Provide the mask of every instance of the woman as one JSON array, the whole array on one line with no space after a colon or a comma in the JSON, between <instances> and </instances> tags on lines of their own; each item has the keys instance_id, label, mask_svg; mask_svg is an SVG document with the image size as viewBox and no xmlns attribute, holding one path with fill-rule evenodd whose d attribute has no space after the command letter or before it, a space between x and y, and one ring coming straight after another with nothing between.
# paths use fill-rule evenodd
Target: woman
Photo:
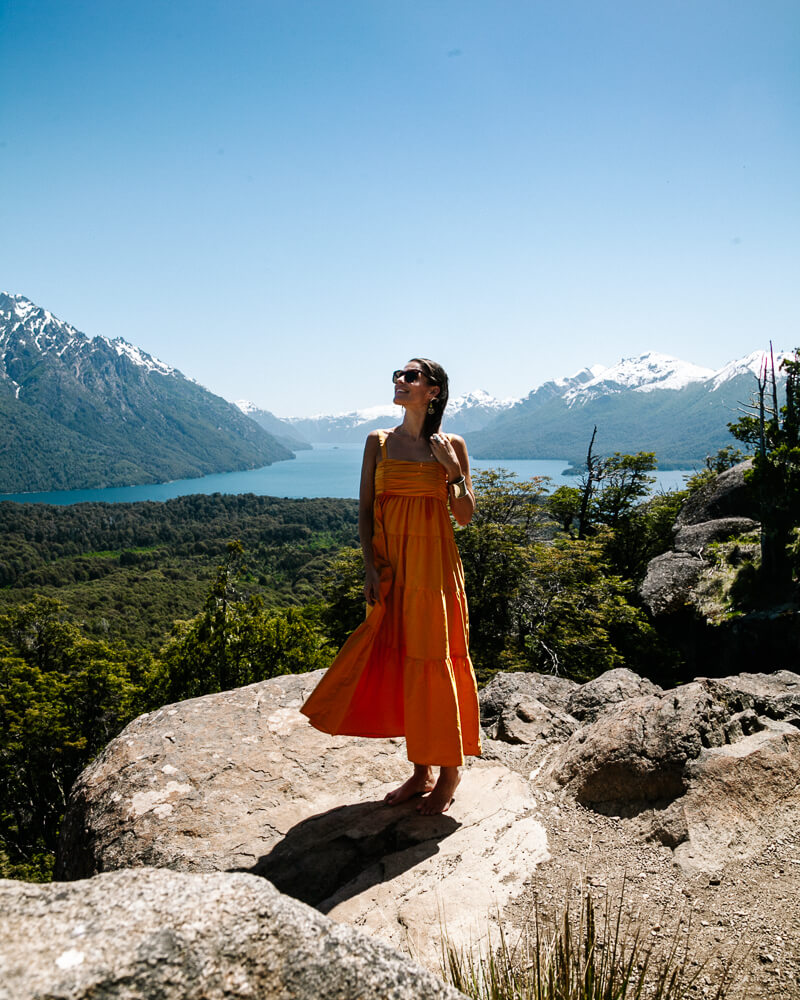
<instances>
[{"instance_id":1,"label":"woman","mask_svg":"<svg viewBox=\"0 0 800 1000\"><path fill-rule=\"evenodd\" d=\"M417 810L426 815L446 812L452 802L465 755L480 755L479 718L476 684L468 652L468 619L462 569L448 512L448 504L458 524L468 525L475 508L466 447L461 437L438 433L448 397L448 376L438 363L417 357L393 374L394 402L405 409L402 424L390 431L371 431L365 446L360 486L359 531L365 566L364 592L368 607L366 620L350 637L302 709L315 727L327 733L383 738L404 735L414 772L406 782L387 794L385 801L393 806L416 796L424 796ZM433 768L441 768L435 781Z\"/></svg>"}]
</instances>

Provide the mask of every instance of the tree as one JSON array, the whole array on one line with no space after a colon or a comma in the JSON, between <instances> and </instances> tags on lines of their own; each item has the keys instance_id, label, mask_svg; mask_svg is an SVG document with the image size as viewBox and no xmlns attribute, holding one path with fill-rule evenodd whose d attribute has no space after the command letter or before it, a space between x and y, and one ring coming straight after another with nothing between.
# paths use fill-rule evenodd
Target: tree
<instances>
[{"instance_id":1,"label":"tree","mask_svg":"<svg viewBox=\"0 0 800 1000\"><path fill-rule=\"evenodd\" d=\"M323 632L317 607L268 609L260 596L245 597L237 590L237 574L243 570L243 551L239 542L228 545L228 554L208 592L203 611L190 622L176 623L174 636L161 652L157 674L148 694L156 705L225 690L284 674L305 672L328 666L334 650Z\"/></svg>"},{"instance_id":2,"label":"tree","mask_svg":"<svg viewBox=\"0 0 800 1000\"><path fill-rule=\"evenodd\" d=\"M791 590L793 577L792 557L789 550L793 529L800 524L800 349L795 350L793 358L785 358L780 367L786 372L785 405L779 406L774 361L770 344L770 358L766 357L757 381L757 403L750 404L755 414L746 414L728 428L737 439L756 447L753 468L746 476L756 489L760 510L761 532L761 565L759 573L762 594L771 600L785 598Z\"/></svg>"},{"instance_id":3,"label":"tree","mask_svg":"<svg viewBox=\"0 0 800 1000\"><path fill-rule=\"evenodd\" d=\"M323 601L320 607L320 619L334 647L340 647L351 633L364 621L366 607L364 593L364 566L361 550L355 547L342 549L333 562L323 584Z\"/></svg>"},{"instance_id":4,"label":"tree","mask_svg":"<svg viewBox=\"0 0 800 1000\"><path fill-rule=\"evenodd\" d=\"M518 616L519 641L528 669L559 674L584 682L611 668L648 661L649 669L666 662L655 633L642 611L629 602L634 586L611 571L604 557L602 539L583 540L561 538L550 544L536 544L529 553L530 572L520 596Z\"/></svg>"},{"instance_id":5,"label":"tree","mask_svg":"<svg viewBox=\"0 0 800 1000\"><path fill-rule=\"evenodd\" d=\"M582 504L582 493L577 487L560 486L547 496L546 505L548 512L564 533L570 533L574 525L578 525Z\"/></svg>"},{"instance_id":6,"label":"tree","mask_svg":"<svg viewBox=\"0 0 800 1000\"><path fill-rule=\"evenodd\" d=\"M91 759L138 712L141 680L150 674L149 655L85 637L79 626L65 619L64 608L53 600L40 598L0 616L0 783L4 789L0 807L0 851L6 858L5 865L40 859L33 867L46 868L55 846L60 823L72 782Z\"/></svg>"},{"instance_id":7,"label":"tree","mask_svg":"<svg viewBox=\"0 0 800 1000\"><path fill-rule=\"evenodd\" d=\"M503 469L478 472L472 480L477 504L471 523L455 532L463 566L470 618L470 648L477 666L499 665L498 658L509 643L509 637L515 632L518 599L530 570L527 549L549 519L544 501L548 480L542 476L519 482L515 474Z\"/></svg>"},{"instance_id":8,"label":"tree","mask_svg":"<svg viewBox=\"0 0 800 1000\"><path fill-rule=\"evenodd\" d=\"M519 484L511 473L501 472L475 477L476 513L471 524L456 533L464 569L470 612L470 648L479 678L484 681L501 669L531 669L558 673L584 680L625 661L643 669L664 664L655 635L642 612L631 603L633 585L615 573L605 553L606 540L615 533L607 527L596 528L593 539L558 538L549 542L547 527L551 512L542 480Z\"/></svg>"}]
</instances>

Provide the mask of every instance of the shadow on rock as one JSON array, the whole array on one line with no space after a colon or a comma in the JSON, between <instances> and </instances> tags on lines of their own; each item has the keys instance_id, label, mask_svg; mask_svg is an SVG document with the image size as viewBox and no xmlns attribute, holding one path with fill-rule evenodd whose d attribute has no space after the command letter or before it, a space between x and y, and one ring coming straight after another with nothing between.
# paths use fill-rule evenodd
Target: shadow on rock
<instances>
[{"instance_id":1,"label":"shadow on rock","mask_svg":"<svg viewBox=\"0 0 800 1000\"><path fill-rule=\"evenodd\" d=\"M454 833L462 825L450 815L421 816L415 811L419 799L392 808L377 800L338 807L297 823L272 850L247 869L238 869L266 878L281 891L326 913L335 904L329 899L335 895L337 904L372 886L390 880L439 852L440 841Z\"/></svg>"}]
</instances>

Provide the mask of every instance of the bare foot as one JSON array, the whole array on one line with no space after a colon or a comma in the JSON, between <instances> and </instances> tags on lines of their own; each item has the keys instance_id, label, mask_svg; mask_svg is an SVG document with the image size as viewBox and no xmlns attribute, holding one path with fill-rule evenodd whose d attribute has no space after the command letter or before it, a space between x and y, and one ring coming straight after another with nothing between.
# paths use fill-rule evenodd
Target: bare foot
<instances>
[{"instance_id":1,"label":"bare foot","mask_svg":"<svg viewBox=\"0 0 800 1000\"><path fill-rule=\"evenodd\" d=\"M458 767L441 767L439 778L430 794L426 796L417 807L417 811L422 815L432 815L444 813L448 810L454 799L455 790L462 779Z\"/></svg>"},{"instance_id":2,"label":"bare foot","mask_svg":"<svg viewBox=\"0 0 800 1000\"><path fill-rule=\"evenodd\" d=\"M384 802L390 805L396 805L416 796L423 795L431 791L435 785L432 769L428 766L415 764L413 775L407 781L397 788L389 792L384 798Z\"/></svg>"}]
</instances>

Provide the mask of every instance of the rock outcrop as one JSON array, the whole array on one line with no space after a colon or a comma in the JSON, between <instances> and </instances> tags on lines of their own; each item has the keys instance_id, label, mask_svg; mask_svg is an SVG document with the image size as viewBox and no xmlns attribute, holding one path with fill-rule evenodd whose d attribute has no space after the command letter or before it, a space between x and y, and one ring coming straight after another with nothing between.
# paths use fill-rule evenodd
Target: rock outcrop
<instances>
[{"instance_id":1,"label":"rock outcrop","mask_svg":"<svg viewBox=\"0 0 800 1000\"><path fill-rule=\"evenodd\" d=\"M605 672L598 677L577 687L570 695L566 703L567 711L575 718L584 724L596 721L601 715L623 702L639 697L650 695L659 696L663 694L662 689L648 680L625 668L616 668Z\"/></svg>"},{"instance_id":2,"label":"rock outcrop","mask_svg":"<svg viewBox=\"0 0 800 1000\"><path fill-rule=\"evenodd\" d=\"M689 553L669 551L654 558L649 562L645 578L640 587L640 593L644 604L652 615L656 617L673 614L691 606L693 597L692 592L707 564L698 556Z\"/></svg>"},{"instance_id":3,"label":"rock outcrop","mask_svg":"<svg viewBox=\"0 0 800 1000\"><path fill-rule=\"evenodd\" d=\"M394 808L381 803L385 793L409 776L404 741L331 737L314 730L298 709L321 675L313 674L285 677L169 706L133 721L82 774L73 788L59 848L56 877L72 879L126 867L155 866L186 872L242 870L264 876L282 890L333 916L367 928L437 967L442 920L456 943L483 939L488 932L488 917L511 899L528 872L547 857L545 831L534 815L537 802L527 780L495 760L477 761L468 769L450 812L437 818L418 817L413 801Z\"/></svg>"},{"instance_id":4,"label":"rock outcrop","mask_svg":"<svg viewBox=\"0 0 800 1000\"><path fill-rule=\"evenodd\" d=\"M673 550L656 557L649 564L640 591L644 603L654 617L673 615L693 605L695 587L709 564L702 558L708 546L758 529L756 500L749 485L745 481L745 473L753 463L749 460L725 471L687 499L676 520Z\"/></svg>"},{"instance_id":5,"label":"rock outcrop","mask_svg":"<svg viewBox=\"0 0 800 1000\"><path fill-rule=\"evenodd\" d=\"M759 523L749 518L741 517L727 517L679 527L676 529L673 546L676 553L687 553L701 558L708 545L714 542L724 541L733 537L750 533L759 529Z\"/></svg>"},{"instance_id":6,"label":"rock outcrop","mask_svg":"<svg viewBox=\"0 0 800 1000\"><path fill-rule=\"evenodd\" d=\"M3 932L0 938L0 1000L97 1000L108 997L172 1000L250 1000L261 996L273 1000L351 1000L378 997L388 1000L456 1000L463 995L388 946L346 925L336 924L313 909L276 891L266 880L247 875L222 873L188 875L164 870L138 869L106 874L71 884L37 885L0 881Z\"/></svg>"},{"instance_id":7,"label":"rock outcrop","mask_svg":"<svg viewBox=\"0 0 800 1000\"><path fill-rule=\"evenodd\" d=\"M687 499L675 522L672 549L651 560L640 588L641 600L652 616L658 632L680 653L683 666L680 680L688 680L701 673L734 674L764 663L777 666L790 666L800 662L800 613L795 605L787 604L731 616L731 600L750 605L755 584L753 566L759 557L758 503L744 476L752 464L748 461L725 471Z\"/></svg>"},{"instance_id":8,"label":"rock outcrop","mask_svg":"<svg viewBox=\"0 0 800 1000\"><path fill-rule=\"evenodd\" d=\"M570 695L580 687L575 681L550 675L518 672L520 673L499 673L479 694L482 726L491 739L513 744L532 744L540 741L557 742L568 738L578 725L565 709Z\"/></svg>"},{"instance_id":9,"label":"rock outcrop","mask_svg":"<svg viewBox=\"0 0 800 1000\"><path fill-rule=\"evenodd\" d=\"M84 772L72 791L59 852L58 877L78 878L104 871L153 865L184 873L241 871L260 876L337 921L359 927L438 970L443 928L456 946L484 945L499 923L512 935L530 919L530 906L590 874L594 885L606 885L630 871L657 871L670 892L697 894L697 877L714 886L735 865L748 887L761 878L759 867L800 829L800 675L787 671L700 679L667 692L626 670L613 670L584 685L533 674L499 674L480 695L486 739L484 759L469 763L450 812L438 817L419 817L412 801L393 808L381 803L386 790L405 778L409 768L402 741L330 737L313 730L298 710L318 675L286 677L174 705L135 720ZM787 908L800 894L800 873L789 868L782 887ZM747 915L751 903L731 892L732 904ZM794 918L776 913L773 935ZM640 904L649 911L647 883ZM761 910L752 925L765 924Z\"/></svg>"},{"instance_id":10,"label":"rock outcrop","mask_svg":"<svg viewBox=\"0 0 800 1000\"><path fill-rule=\"evenodd\" d=\"M751 856L800 820L800 731L798 727L800 676L783 670L776 675L757 674L717 679L702 679L667 692L623 701L574 734L555 754L549 771L556 783L584 805L612 815L642 818L646 834L675 849L675 860L688 870L716 870L731 860Z\"/></svg>"},{"instance_id":11,"label":"rock outcrop","mask_svg":"<svg viewBox=\"0 0 800 1000\"><path fill-rule=\"evenodd\" d=\"M689 497L677 518L677 527L697 524L730 517L744 517L754 520L758 518L758 507L757 498L749 484L745 480L745 474L752 466L752 460L748 459L722 472L708 484Z\"/></svg>"}]
</instances>

